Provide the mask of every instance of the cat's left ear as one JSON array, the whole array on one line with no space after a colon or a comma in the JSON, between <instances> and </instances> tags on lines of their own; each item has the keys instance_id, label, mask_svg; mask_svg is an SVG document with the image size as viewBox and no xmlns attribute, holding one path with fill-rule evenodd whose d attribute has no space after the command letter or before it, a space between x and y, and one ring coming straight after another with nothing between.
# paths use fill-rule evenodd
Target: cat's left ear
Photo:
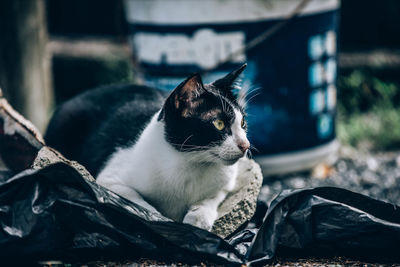
<instances>
[{"instance_id":1,"label":"cat's left ear","mask_svg":"<svg viewBox=\"0 0 400 267\"><path fill-rule=\"evenodd\" d=\"M226 95L231 96L233 97L232 90L235 89L234 84L237 79L246 67L247 65L246 63L242 65L242 66L235 70L230 73L224 77L213 82L212 85L218 89L221 92Z\"/></svg>"},{"instance_id":2,"label":"cat's left ear","mask_svg":"<svg viewBox=\"0 0 400 267\"><path fill-rule=\"evenodd\" d=\"M167 109L180 114L184 117L188 117L196 108L199 104L199 99L201 95L205 92L204 86L201 78L199 74L195 73L196 74L191 75L176 88L172 92L165 102L164 107L161 113L160 112L159 121L163 118Z\"/></svg>"}]
</instances>

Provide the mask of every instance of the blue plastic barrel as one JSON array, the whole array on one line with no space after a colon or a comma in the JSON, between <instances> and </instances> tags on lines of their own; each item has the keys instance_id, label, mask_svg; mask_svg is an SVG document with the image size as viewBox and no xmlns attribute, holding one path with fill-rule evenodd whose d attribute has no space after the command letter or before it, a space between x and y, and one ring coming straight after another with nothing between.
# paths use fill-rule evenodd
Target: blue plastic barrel
<instances>
[{"instance_id":1,"label":"blue plastic barrel","mask_svg":"<svg viewBox=\"0 0 400 267\"><path fill-rule=\"evenodd\" d=\"M255 158L263 168L264 174L282 173L310 168L321 162L332 163L335 159L338 146L335 133L337 50L337 40L339 13L339 0L313 0L309 1L295 0L207 0L199 1L177 0L125 0L126 17L129 24L131 42L140 78L145 84L167 90L171 90L191 73L209 70L204 78L205 82L210 82L222 76L246 62L248 66L241 78L243 87L240 93L247 94L248 105L247 109L250 141L257 150ZM284 21L302 2L307 2L294 18L265 40L249 50L242 49L250 42L269 29ZM236 54L224 64L219 64L227 59L231 54Z\"/></svg>"}]
</instances>

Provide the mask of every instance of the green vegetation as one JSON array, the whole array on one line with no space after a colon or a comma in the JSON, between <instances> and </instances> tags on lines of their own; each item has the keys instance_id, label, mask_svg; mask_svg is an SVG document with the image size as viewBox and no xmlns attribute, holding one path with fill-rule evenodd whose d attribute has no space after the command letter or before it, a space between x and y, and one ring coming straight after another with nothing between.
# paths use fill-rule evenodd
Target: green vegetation
<instances>
[{"instance_id":1,"label":"green vegetation","mask_svg":"<svg viewBox=\"0 0 400 267\"><path fill-rule=\"evenodd\" d=\"M366 71L355 70L348 75L341 76L338 81L339 94L338 97L338 115L337 132L339 139L343 142L353 146L368 145L370 148L378 150L383 149L387 150L400 148L400 88L399 83L384 81L372 75Z\"/></svg>"}]
</instances>

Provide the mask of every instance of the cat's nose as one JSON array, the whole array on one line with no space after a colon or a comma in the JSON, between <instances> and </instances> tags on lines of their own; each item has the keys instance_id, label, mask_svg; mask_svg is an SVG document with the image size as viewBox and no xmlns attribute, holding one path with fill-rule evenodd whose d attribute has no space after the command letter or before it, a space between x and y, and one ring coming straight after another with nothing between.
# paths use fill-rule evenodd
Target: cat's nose
<instances>
[{"instance_id":1,"label":"cat's nose","mask_svg":"<svg viewBox=\"0 0 400 267\"><path fill-rule=\"evenodd\" d=\"M239 141L237 145L238 145L238 148L244 153L249 149L250 145L249 141L247 140L243 140Z\"/></svg>"}]
</instances>

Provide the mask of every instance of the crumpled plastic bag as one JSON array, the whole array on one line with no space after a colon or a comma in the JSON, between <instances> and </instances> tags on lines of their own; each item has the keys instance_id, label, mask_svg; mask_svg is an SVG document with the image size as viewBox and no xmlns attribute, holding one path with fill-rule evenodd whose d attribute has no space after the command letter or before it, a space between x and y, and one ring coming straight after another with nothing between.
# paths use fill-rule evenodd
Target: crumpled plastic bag
<instances>
[{"instance_id":1,"label":"crumpled plastic bag","mask_svg":"<svg viewBox=\"0 0 400 267\"><path fill-rule=\"evenodd\" d=\"M3 262L20 260L33 261L47 259L60 259L68 262L105 259L121 259L141 257L191 263L206 261L225 265L262 264L274 257L278 252L282 255L304 254L351 255L361 258L391 259L399 259L400 227L400 212L399 207L339 188L320 188L291 191L285 191L274 200L267 209L267 199L260 199L253 219L225 240L211 233L193 226L174 222L160 215L151 213L143 208L84 178L72 167L64 163L58 163L39 170L28 169L13 176L10 172L0 172L0 257Z\"/></svg>"}]
</instances>

